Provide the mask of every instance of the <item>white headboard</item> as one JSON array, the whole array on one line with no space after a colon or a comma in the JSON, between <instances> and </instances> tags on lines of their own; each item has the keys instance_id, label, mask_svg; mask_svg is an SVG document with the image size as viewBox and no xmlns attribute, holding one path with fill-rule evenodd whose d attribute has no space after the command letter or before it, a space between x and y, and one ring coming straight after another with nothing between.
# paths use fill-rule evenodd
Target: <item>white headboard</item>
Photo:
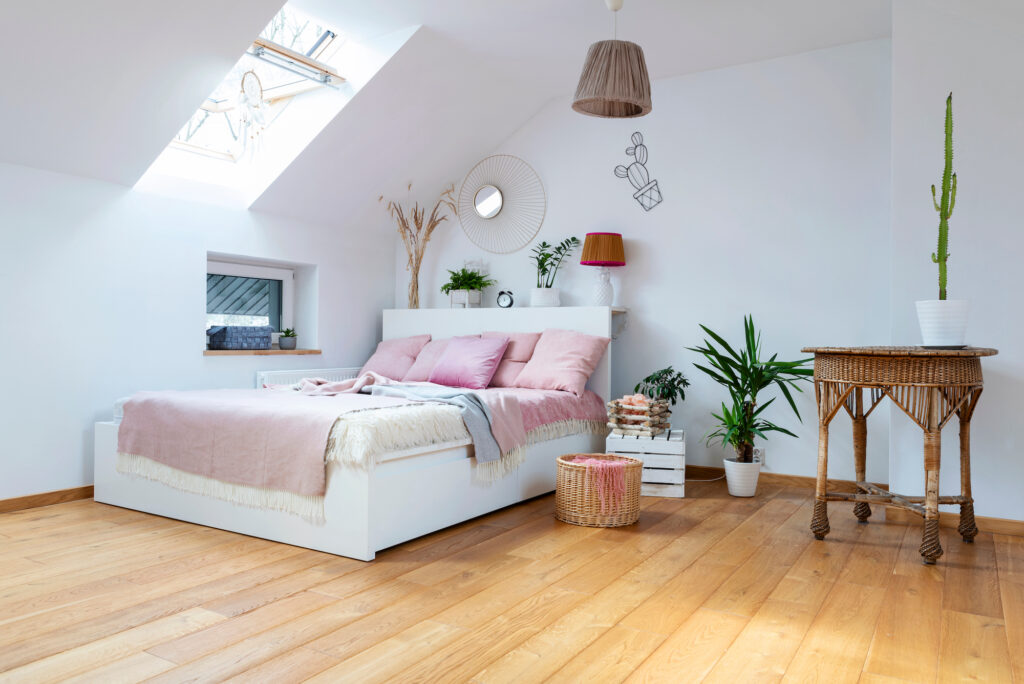
<instances>
[{"instance_id":1,"label":"white headboard","mask_svg":"<svg viewBox=\"0 0 1024 684\"><path fill-rule=\"evenodd\" d=\"M547 328L566 329L611 338L611 308L596 307L566 307L450 309L392 309L383 311L383 340L429 333L436 339L460 335L475 334L487 331L516 332L541 332ZM610 399L611 371L610 367L611 349L610 344L586 386L606 400Z\"/></svg>"}]
</instances>

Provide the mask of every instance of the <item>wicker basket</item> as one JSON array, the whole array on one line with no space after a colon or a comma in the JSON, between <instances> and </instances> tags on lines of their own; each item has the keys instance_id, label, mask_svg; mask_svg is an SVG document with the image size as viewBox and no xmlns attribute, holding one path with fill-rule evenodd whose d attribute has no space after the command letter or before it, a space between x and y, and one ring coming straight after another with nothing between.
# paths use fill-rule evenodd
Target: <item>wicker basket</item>
<instances>
[{"instance_id":1,"label":"wicker basket","mask_svg":"<svg viewBox=\"0 0 1024 684\"><path fill-rule=\"evenodd\" d=\"M555 505L555 516L558 520L578 525L598 527L614 527L634 524L638 520L641 485L642 461L622 456L605 454L568 454L557 458L557 479ZM625 461L625 492L618 510L614 513L602 512L601 498L595 488L588 485L588 466L572 462L578 455L603 460Z\"/></svg>"}]
</instances>

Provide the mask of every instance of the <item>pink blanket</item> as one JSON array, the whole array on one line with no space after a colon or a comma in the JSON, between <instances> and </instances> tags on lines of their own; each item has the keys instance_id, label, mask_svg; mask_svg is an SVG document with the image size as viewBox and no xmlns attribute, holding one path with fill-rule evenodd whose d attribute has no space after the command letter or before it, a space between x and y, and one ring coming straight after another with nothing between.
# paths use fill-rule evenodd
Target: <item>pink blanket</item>
<instances>
[{"instance_id":1,"label":"pink blanket","mask_svg":"<svg viewBox=\"0 0 1024 684\"><path fill-rule=\"evenodd\" d=\"M126 403L118 437L118 453L142 456L179 470L230 483L287 491L303 495L323 495L325 491L325 450L332 427L339 416L349 411L396 406L411 403L402 399L361 395L350 393L327 396L310 396L299 393L261 390L203 390L186 392L170 391L137 393Z\"/></svg>"}]
</instances>

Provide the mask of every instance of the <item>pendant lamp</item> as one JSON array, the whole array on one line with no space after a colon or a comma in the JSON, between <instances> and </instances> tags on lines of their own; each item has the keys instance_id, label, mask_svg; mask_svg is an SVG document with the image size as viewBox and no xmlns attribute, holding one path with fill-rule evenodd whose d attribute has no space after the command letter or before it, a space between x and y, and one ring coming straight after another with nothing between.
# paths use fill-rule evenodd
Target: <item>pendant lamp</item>
<instances>
[{"instance_id":1,"label":"pendant lamp","mask_svg":"<svg viewBox=\"0 0 1024 684\"><path fill-rule=\"evenodd\" d=\"M589 47L572 106L573 110L587 115L608 118L632 118L645 115L652 110L650 83L642 48L635 43L615 39L595 42ZM605 0L607 7L615 14L622 6L622 0Z\"/></svg>"}]
</instances>

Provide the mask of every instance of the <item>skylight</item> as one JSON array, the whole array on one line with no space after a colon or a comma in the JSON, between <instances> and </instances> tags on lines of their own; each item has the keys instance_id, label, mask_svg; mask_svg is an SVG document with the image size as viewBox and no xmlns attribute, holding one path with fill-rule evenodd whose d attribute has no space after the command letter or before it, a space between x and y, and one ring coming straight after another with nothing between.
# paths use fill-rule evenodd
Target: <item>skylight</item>
<instances>
[{"instance_id":1,"label":"skylight","mask_svg":"<svg viewBox=\"0 0 1024 684\"><path fill-rule=\"evenodd\" d=\"M171 144L175 149L204 155L227 162L253 161L259 149L263 136L294 99L315 90L338 85L342 80L329 62L343 42L333 30L285 5L173 140Z\"/></svg>"},{"instance_id":2,"label":"skylight","mask_svg":"<svg viewBox=\"0 0 1024 684\"><path fill-rule=\"evenodd\" d=\"M414 28L375 38L370 43L348 40L334 27L286 4L254 41L225 77L184 124L134 187L143 191L247 208L266 189L414 33Z\"/></svg>"}]
</instances>

